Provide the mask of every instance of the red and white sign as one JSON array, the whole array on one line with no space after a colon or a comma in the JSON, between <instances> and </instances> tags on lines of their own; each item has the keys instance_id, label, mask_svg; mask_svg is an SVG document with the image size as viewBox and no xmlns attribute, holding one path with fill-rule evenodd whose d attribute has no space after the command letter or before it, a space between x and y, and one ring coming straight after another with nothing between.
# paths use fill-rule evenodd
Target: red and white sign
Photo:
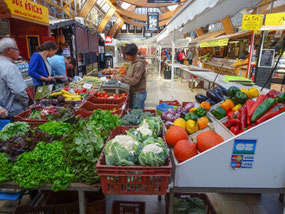
<instances>
[{"instance_id":1,"label":"red and white sign","mask_svg":"<svg viewBox=\"0 0 285 214\"><path fill-rule=\"evenodd\" d=\"M112 43L112 36L106 36L105 41L105 43Z\"/></svg>"}]
</instances>

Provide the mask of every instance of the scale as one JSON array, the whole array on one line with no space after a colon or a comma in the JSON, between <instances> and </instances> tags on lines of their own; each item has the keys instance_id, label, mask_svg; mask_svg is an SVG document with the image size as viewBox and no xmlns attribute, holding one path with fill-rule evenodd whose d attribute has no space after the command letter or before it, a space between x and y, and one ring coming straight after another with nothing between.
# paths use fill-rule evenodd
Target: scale
<instances>
[{"instance_id":1,"label":"scale","mask_svg":"<svg viewBox=\"0 0 285 214\"><path fill-rule=\"evenodd\" d=\"M129 92L130 88L128 84L122 83L121 82L114 79L110 79L105 82L103 82L100 88L100 92L105 91L110 94L120 94L125 92Z\"/></svg>"}]
</instances>

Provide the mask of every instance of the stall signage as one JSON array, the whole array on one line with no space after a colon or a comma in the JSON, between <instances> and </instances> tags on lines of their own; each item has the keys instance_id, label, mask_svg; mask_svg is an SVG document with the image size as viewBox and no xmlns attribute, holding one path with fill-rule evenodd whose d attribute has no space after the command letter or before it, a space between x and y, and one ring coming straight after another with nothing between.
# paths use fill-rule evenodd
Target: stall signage
<instances>
[{"instance_id":1,"label":"stall signage","mask_svg":"<svg viewBox=\"0 0 285 214\"><path fill-rule=\"evenodd\" d=\"M221 39L208 41L202 42L200 43L200 47L214 47L223 46L227 46L228 44L229 38L224 38L226 39Z\"/></svg>"},{"instance_id":2,"label":"stall signage","mask_svg":"<svg viewBox=\"0 0 285 214\"><path fill-rule=\"evenodd\" d=\"M112 36L106 36L105 39L105 43L112 43Z\"/></svg>"},{"instance_id":3,"label":"stall signage","mask_svg":"<svg viewBox=\"0 0 285 214\"><path fill-rule=\"evenodd\" d=\"M33 2L34 1L26 0L4 0L12 15L13 16L15 16L24 17L24 18L33 20L48 24L49 24L49 15L48 8Z\"/></svg>"},{"instance_id":4,"label":"stall signage","mask_svg":"<svg viewBox=\"0 0 285 214\"><path fill-rule=\"evenodd\" d=\"M256 145L256 140L243 140L237 139L236 141L235 139L233 151L231 158L231 165L234 169L239 168L252 168L253 166L254 157Z\"/></svg>"},{"instance_id":5,"label":"stall signage","mask_svg":"<svg viewBox=\"0 0 285 214\"><path fill-rule=\"evenodd\" d=\"M244 14L243 16L241 29L243 30L247 30L256 31L260 29L262 25L263 21L263 15L253 14Z\"/></svg>"},{"instance_id":6,"label":"stall signage","mask_svg":"<svg viewBox=\"0 0 285 214\"><path fill-rule=\"evenodd\" d=\"M266 17L265 22L265 26L270 26L281 25L285 25L285 13L273 13L271 14L267 14Z\"/></svg>"}]
</instances>

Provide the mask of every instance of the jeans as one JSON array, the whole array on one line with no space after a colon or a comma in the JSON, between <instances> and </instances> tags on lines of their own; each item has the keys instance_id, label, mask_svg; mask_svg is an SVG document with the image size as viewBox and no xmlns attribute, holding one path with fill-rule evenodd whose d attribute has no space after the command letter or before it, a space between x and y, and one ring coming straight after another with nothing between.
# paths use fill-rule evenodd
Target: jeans
<instances>
[{"instance_id":1,"label":"jeans","mask_svg":"<svg viewBox=\"0 0 285 214\"><path fill-rule=\"evenodd\" d=\"M147 93L145 92L141 93L131 93L130 96L130 109L144 109L145 107L145 102L147 95Z\"/></svg>"}]
</instances>

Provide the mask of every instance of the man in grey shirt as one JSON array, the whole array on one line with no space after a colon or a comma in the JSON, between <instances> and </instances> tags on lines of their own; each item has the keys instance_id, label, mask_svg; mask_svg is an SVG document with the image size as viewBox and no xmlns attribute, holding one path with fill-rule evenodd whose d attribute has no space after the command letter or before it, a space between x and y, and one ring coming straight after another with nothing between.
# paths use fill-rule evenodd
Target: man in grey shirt
<instances>
[{"instance_id":1,"label":"man in grey shirt","mask_svg":"<svg viewBox=\"0 0 285 214\"><path fill-rule=\"evenodd\" d=\"M28 104L29 99L26 90L27 86L22 77L20 70L14 62L15 59L16 61L19 57L19 50L16 43L14 39L8 38L4 38L0 40L0 118L13 117L18 114L24 111Z\"/></svg>"}]
</instances>

